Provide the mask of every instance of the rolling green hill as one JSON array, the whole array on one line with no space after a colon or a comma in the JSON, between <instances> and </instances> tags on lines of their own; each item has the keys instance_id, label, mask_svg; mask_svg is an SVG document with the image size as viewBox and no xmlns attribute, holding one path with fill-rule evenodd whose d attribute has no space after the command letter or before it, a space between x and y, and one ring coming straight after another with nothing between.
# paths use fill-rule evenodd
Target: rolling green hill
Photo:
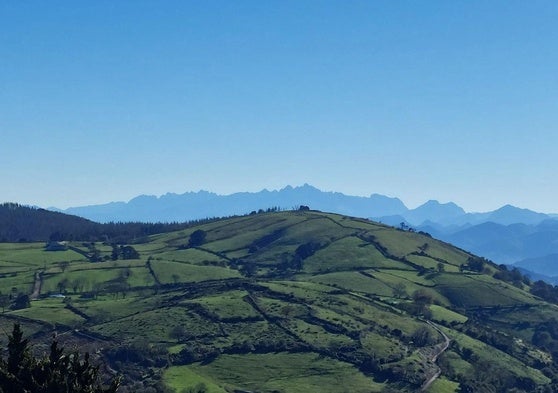
<instances>
[{"instance_id":1,"label":"rolling green hill","mask_svg":"<svg viewBox=\"0 0 558 393\"><path fill-rule=\"evenodd\" d=\"M406 391L455 392L555 391L558 348L557 307L531 295L528 280L512 284L492 277L502 275L501 268L424 234L399 230L366 220L312 211L264 213L218 220L176 231L142 238L141 243L125 245L68 242L62 251L46 251L43 243L0 243L0 298L5 309L0 318L0 327L7 330L14 321L20 321L39 347L55 329L66 342L101 354L108 364L107 372L124 372L126 384L122 391L148 391L170 389L177 392L198 391L223 392L372 392Z\"/></svg>"}]
</instances>

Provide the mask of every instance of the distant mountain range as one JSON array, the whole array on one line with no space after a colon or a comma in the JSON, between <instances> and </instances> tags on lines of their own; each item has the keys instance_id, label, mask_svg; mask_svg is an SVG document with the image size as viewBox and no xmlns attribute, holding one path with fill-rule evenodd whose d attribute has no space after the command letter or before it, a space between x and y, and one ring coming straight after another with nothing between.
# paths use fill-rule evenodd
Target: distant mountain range
<instances>
[{"instance_id":1,"label":"distant mountain range","mask_svg":"<svg viewBox=\"0 0 558 393\"><path fill-rule=\"evenodd\" d=\"M337 192L325 192L306 184L299 187L288 186L280 190L269 191L265 190L255 193L243 192L226 195L220 195L206 191L192 192L181 194L168 193L159 197L143 195L134 198L128 202L116 202L100 205L73 207L65 210L51 209L87 218L99 222L122 221L167 222L194 220L208 218L247 214L254 210L265 209L276 207L283 209L289 209L303 205L308 205L313 209L339 213L359 217L367 217L375 214L388 215L395 215L408 210L401 200L380 195L374 194L369 197L348 196Z\"/></svg>"},{"instance_id":2,"label":"distant mountain range","mask_svg":"<svg viewBox=\"0 0 558 393\"><path fill-rule=\"evenodd\" d=\"M409 210L398 215L374 217L374 219L390 225L398 226L402 223L421 231L429 233L434 237L460 247L475 254L483 256L497 263L512 265L535 278L542 278L549 282L558 283L558 220L555 215L549 215L507 205L491 212L479 213L468 213L454 203L442 204L436 201L429 201L415 209Z\"/></svg>"},{"instance_id":3,"label":"distant mountain range","mask_svg":"<svg viewBox=\"0 0 558 393\"><path fill-rule=\"evenodd\" d=\"M247 214L255 210L272 208L289 209L302 205L308 205L313 209L372 219L394 226L406 225L458 246L466 250L490 259L499 264L514 264L519 267L549 276L558 276L558 219L556 215L545 214L508 205L493 211L481 213L468 213L453 202L443 203L431 200L414 209L408 209L400 199L372 193L369 197L351 196L336 192L325 192L307 184L296 187L288 186L280 190L236 193L228 195L219 195L208 191L190 192L182 194L169 193L159 197L143 195L126 202L115 202L99 205L75 207L64 210L50 209L83 217L98 222L180 222L199 219Z\"/></svg>"}]
</instances>

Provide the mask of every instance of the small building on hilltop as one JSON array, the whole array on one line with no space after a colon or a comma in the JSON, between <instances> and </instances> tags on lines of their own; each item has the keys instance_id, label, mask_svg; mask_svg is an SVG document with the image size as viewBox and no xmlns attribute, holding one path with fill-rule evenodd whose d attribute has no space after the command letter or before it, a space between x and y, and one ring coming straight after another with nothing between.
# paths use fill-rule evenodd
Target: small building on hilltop
<instances>
[{"instance_id":1,"label":"small building on hilltop","mask_svg":"<svg viewBox=\"0 0 558 393\"><path fill-rule=\"evenodd\" d=\"M45 251L64 251L68 250L68 247L66 242L60 241L49 241L45 246Z\"/></svg>"}]
</instances>

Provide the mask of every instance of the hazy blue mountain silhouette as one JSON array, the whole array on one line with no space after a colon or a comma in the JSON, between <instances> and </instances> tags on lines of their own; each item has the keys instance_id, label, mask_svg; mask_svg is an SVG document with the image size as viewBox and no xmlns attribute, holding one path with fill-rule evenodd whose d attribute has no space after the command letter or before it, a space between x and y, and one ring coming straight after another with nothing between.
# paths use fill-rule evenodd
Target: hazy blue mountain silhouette
<instances>
[{"instance_id":1,"label":"hazy blue mountain silhouette","mask_svg":"<svg viewBox=\"0 0 558 393\"><path fill-rule=\"evenodd\" d=\"M122 221L168 222L246 214L254 210L276 207L287 209L302 205L308 205L313 209L334 212L359 217L367 217L375 215L396 214L406 211L406 206L397 198L392 198L378 194L374 194L369 197L350 196L335 192L324 192L310 185L306 184L298 187L288 186L280 190L269 191L265 190L255 193L243 192L226 195L220 195L206 191L192 192L181 194L168 193L159 197L141 195L127 202L116 202L100 205L73 207L62 211L100 222Z\"/></svg>"},{"instance_id":2,"label":"hazy blue mountain silhouette","mask_svg":"<svg viewBox=\"0 0 558 393\"><path fill-rule=\"evenodd\" d=\"M437 233L438 237L443 240L456 245L466 250L475 251L479 254L498 263L512 263L522 258L526 251L523 243L525 238L533 232L533 228L524 224L515 224L508 226L492 222L486 222L481 224L475 225L453 233L448 234L444 233Z\"/></svg>"},{"instance_id":3,"label":"hazy blue mountain silhouette","mask_svg":"<svg viewBox=\"0 0 558 393\"><path fill-rule=\"evenodd\" d=\"M498 224L507 225L518 223L536 225L552 217L549 215L532 211L532 210L515 207L510 205L506 205L496 210L482 213L467 213L460 207L453 202L445 203L440 203L435 200L431 200L414 209L408 210L399 214L400 220L410 225L419 226L433 225L443 232L447 232L456 231L472 225L481 224L487 222L493 222ZM375 218L381 222L393 224L396 216L376 216Z\"/></svg>"},{"instance_id":4,"label":"hazy blue mountain silhouette","mask_svg":"<svg viewBox=\"0 0 558 393\"><path fill-rule=\"evenodd\" d=\"M533 225L536 225L550 218L545 214L532 211L528 209L522 209L510 205L506 205L490 213L486 221L496 222L504 225L508 225L516 223L521 223Z\"/></svg>"},{"instance_id":5,"label":"hazy blue mountain silhouette","mask_svg":"<svg viewBox=\"0 0 558 393\"><path fill-rule=\"evenodd\" d=\"M408 211L403 214L406 221L412 225L420 225L428 221L436 223L451 225L458 218L466 215L466 212L460 207L453 202L445 203L443 204L435 200L429 200L429 201L414 209Z\"/></svg>"},{"instance_id":6,"label":"hazy blue mountain silhouette","mask_svg":"<svg viewBox=\"0 0 558 393\"><path fill-rule=\"evenodd\" d=\"M513 265L508 265L508 269L511 269L516 268L523 274L528 276L533 281L543 280L554 285L558 285L558 276L551 276L539 273L534 272L534 271L523 268L522 267L515 264Z\"/></svg>"},{"instance_id":7,"label":"hazy blue mountain silhouette","mask_svg":"<svg viewBox=\"0 0 558 393\"><path fill-rule=\"evenodd\" d=\"M498 263L512 264L520 261L520 266L538 273L550 276L555 275L550 267L551 262L541 263L545 261L551 261L554 254L558 254L558 220L548 219L536 225L531 225L519 223L506 225L488 222L472 226L450 233L439 231L430 232L433 236L490 259ZM419 227L420 230L427 231L432 227Z\"/></svg>"},{"instance_id":8,"label":"hazy blue mountain silhouette","mask_svg":"<svg viewBox=\"0 0 558 393\"><path fill-rule=\"evenodd\" d=\"M513 266L534 271L544 271L546 275L553 276L558 276L558 253L554 253L548 255L537 257L524 259L515 263Z\"/></svg>"}]
</instances>

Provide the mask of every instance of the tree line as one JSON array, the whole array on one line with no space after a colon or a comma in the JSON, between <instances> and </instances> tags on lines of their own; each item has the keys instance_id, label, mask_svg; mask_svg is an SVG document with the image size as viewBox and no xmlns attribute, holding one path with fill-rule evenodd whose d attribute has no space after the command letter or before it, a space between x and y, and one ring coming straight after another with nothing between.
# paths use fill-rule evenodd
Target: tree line
<instances>
[{"instance_id":1,"label":"tree line","mask_svg":"<svg viewBox=\"0 0 558 393\"><path fill-rule=\"evenodd\" d=\"M87 241L91 242L100 241L119 244L136 242L140 242L148 236L155 234L170 232L184 229L197 224L213 220L214 219L199 220L183 222L161 223L127 222L112 222L103 224L91 221L80 217L33 207L24 206L13 203L0 204L0 242L5 242L70 241Z\"/></svg>"},{"instance_id":2,"label":"tree line","mask_svg":"<svg viewBox=\"0 0 558 393\"><path fill-rule=\"evenodd\" d=\"M140 243L147 240L150 235L177 231L197 225L214 221L225 217L217 217L168 223L162 222L153 223L139 222L120 222L98 223L81 217L13 203L2 203L0 207L0 242L11 242L70 241L107 242L111 244ZM272 207L265 210L261 209L250 213L255 214L281 211L279 207ZM298 210L304 210L305 206L301 206Z\"/></svg>"}]
</instances>

